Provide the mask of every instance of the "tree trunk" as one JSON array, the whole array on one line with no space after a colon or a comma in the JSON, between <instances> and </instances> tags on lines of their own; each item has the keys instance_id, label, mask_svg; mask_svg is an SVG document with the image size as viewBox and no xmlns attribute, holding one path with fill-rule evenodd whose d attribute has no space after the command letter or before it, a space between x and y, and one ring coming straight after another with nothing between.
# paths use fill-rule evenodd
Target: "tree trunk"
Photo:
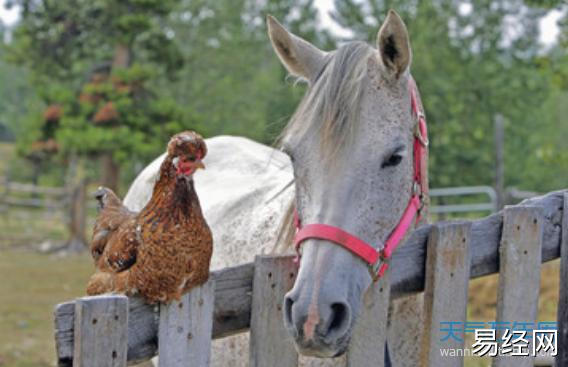
<instances>
[{"instance_id":1,"label":"tree trunk","mask_svg":"<svg viewBox=\"0 0 568 367\"><path fill-rule=\"evenodd\" d=\"M113 158L112 153L108 152L102 154L102 184L116 192L118 191L120 172L120 166ZM131 51L128 45L120 43L115 45L112 67L113 71L116 69L127 68L129 65L131 57Z\"/></svg>"},{"instance_id":2,"label":"tree trunk","mask_svg":"<svg viewBox=\"0 0 568 367\"><path fill-rule=\"evenodd\" d=\"M119 180L120 174L120 167L118 163L114 161L112 153L104 153L101 158L102 166L102 185L109 188L118 193Z\"/></svg>"},{"instance_id":3,"label":"tree trunk","mask_svg":"<svg viewBox=\"0 0 568 367\"><path fill-rule=\"evenodd\" d=\"M129 46L125 44L116 44L115 47L113 60L112 67L113 69L118 68L126 68L129 66L131 53Z\"/></svg>"},{"instance_id":4,"label":"tree trunk","mask_svg":"<svg viewBox=\"0 0 568 367\"><path fill-rule=\"evenodd\" d=\"M86 181L82 179L72 188L70 208L70 238L67 247L70 252L83 252L87 247L87 243L85 238L86 222L86 209L85 205L86 187Z\"/></svg>"}]
</instances>

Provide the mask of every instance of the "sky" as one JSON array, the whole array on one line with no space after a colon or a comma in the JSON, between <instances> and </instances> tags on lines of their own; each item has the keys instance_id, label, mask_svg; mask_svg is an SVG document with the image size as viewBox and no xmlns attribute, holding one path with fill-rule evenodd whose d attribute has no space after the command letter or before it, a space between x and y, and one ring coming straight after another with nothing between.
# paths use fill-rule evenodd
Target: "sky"
<instances>
[{"instance_id":1,"label":"sky","mask_svg":"<svg viewBox=\"0 0 568 367\"><path fill-rule=\"evenodd\" d=\"M555 40L559 33L559 29L556 23L563 13L553 10L547 16L543 18L540 25L541 35L541 42L547 45L551 44ZM346 35L346 30L338 26L329 16L329 12L334 9L333 0L315 0L315 4L319 9L323 26L329 29L334 33L338 35ZM17 9L15 7L9 10L5 9L4 5L7 0L0 0L0 19L5 25L10 26L14 24L17 21L18 17Z\"/></svg>"},{"instance_id":2,"label":"sky","mask_svg":"<svg viewBox=\"0 0 568 367\"><path fill-rule=\"evenodd\" d=\"M540 39L543 44L548 45L555 41L559 33L559 28L556 23L562 15L562 12L553 9L547 16L542 19L540 26L541 36L540 34ZM345 35L349 33L347 31L336 24L329 15L329 12L334 9L334 0L315 0L315 4L319 8L322 24L333 32L339 35Z\"/></svg>"}]
</instances>

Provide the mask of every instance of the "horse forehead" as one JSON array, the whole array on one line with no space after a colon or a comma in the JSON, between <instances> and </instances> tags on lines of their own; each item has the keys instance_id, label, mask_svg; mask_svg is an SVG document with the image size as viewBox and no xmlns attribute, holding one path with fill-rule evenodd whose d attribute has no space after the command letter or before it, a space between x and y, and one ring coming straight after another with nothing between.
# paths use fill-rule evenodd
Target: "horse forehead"
<instances>
[{"instance_id":1,"label":"horse forehead","mask_svg":"<svg viewBox=\"0 0 568 367\"><path fill-rule=\"evenodd\" d=\"M410 99L407 90L399 85L395 85L391 86L378 84L372 81L367 83L364 95L361 102L361 118L371 120L384 120L386 125L390 122L400 122L400 118L404 117L403 121L406 121L410 111Z\"/></svg>"}]
</instances>

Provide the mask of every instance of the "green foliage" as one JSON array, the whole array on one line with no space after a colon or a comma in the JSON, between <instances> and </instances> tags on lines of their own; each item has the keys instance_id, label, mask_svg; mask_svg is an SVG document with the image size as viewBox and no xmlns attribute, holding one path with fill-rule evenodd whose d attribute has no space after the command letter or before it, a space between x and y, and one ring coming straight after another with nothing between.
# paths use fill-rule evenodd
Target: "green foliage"
<instances>
[{"instance_id":1,"label":"green foliage","mask_svg":"<svg viewBox=\"0 0 568 367\"><path fill-rule=\"evenodd\" d=\"M7 63L4 59L6 52L6 46L0 41L0 141L7 140L12 140L18 137L22 132L21 116L34 109L39 101L32 87L29 82L28 73L14 65ZM0 40L4 36L0 30Z\"/></svg>"},{"instance_id":2,"label":"green foliage","mask_svg":"<svg viewBox=\"0 0 568 367\"><path fill-rule=\"evenodd\" d=\"M131 163L137 160L147 160L159 153L170 135L177 132L186 116L167 96L162 96L159 80L173 80L183 64L183 58L179 49L163 23L179 1L144 0L114 1L109 0L81 1L74 2L22 0L17 2L22 10L22 19L13 32L14 40L8 50L7 59L28 67L32 74L36 92L47 107L42 116L36 112L21 120L26 127L20 137L20 151L28 157L41 161L56 152L61 159L76 154L92 157L111 152L115 163ZM63 110L50 120L50 108Z\"/></svg>"},{"instance_id":3,"label":"green foliage","mask_svg":"<svg viewBox=\"0 0 568 367\"><path fill-rule=\"evenodd\" d=\"M127 69L120 69L109 78L96 83L92 82L85 85L79 99L74 98L64 105L64 112L56 139L62 144L64 152L71 153L75 152L95 156L101 153L112 153L117 162L126 163L134 159L150 159L164 148L164 143L169 137L183 128L183 117L179 107L169 98L155 98L151 90L146 88L153 77L152 70L139 65L134 65Z\"/></svg>"},{"instance_id":4,"label":"green foliage","mask_svg":"<svg viewBox=\"0 0 568 367\"><path fill-rule=\"evenodd\" d=\"M22 8L22 20L16 28L14 36L16 42L11 55L12 60L28 65L35 71L38 77L49 76L54 79L74 82L78 86L88 69L99 62L112 60L115 44L124 44L139 52L145 59L153 61L153 66L171 72L181 65L181 55L176 50L174 40L167 36L162 24L179 1L175 0L126 0L122 1L106 0L78 0L73 2L53 0L14 0L13 2Z\"/></svg>"},{"instance_id":5,"label":"green foliage","mask_svg":"<svg viewBox=\"0 0 568 367\"><path fill-rule=\"evenodd\" d=\"M375 42L377 31L389 8L397 9L408 25L413 49L412 72L419 84L426 109L432 138L430 175L433 186L493 184L494 170L493 120L498 113L506 118L506 184L530 190L545 191L565 186L568 176L565 142L568 136L565 120L568 95L567 15L565 3L555 1L503 0L456 1L452 0L335 0L336 10L332 15L335 21L352 32L352 36L339 40L322 29L312 0L214 0L78 0L74 2L47 0L13 0L22 8L22 20L16 28L9 49L0 49L0 57L18 65L0 64L0 122L16 134L22 154L35 141L54 135L60 145L60 158L77 153L91 158L108 151L127 168L126 182L145 161L162 151L169 134L184 129L194 129L206 136L225 134L242 135L271 144L296 107L304 91L303 86L294 86L272 51L265 29L265 15L274 14L292 31L325 50L335 49L338 43L354 39ZM544 49L538 42L538 22L551 9L564 10L560 48ZM46 106L59 105L65 111L57 125L47 128L43 122ZM111 103L116 116L104 123L95 122L95 116ZM125 69L115 64L121 47L127 50L130 61ZM85 101L85 95L97 95L97 101ZM97 75L106 76L95 84L91 78Z\"/></svg>"},{"instance_id":6,"label":"green foliage","mask_svg":"<svg viewBox=\"0 0 568 367\"><path fill-rule=\"evenodd\" d=\"M23 154L37 140L48 139L41 117L46 106L60 105L64 113L57 124L56 138L59 145L59 158L75 154L92 157L111 152L116 162L128 164L147 161L162 151L169 135L184 129L194 129L206 136L225 134L243 135L267 143L272 143L301 97L304 88L294 88L283 83L286 75L273 53L266 35L265 18L267 12L276 15L291 28L322 47L331 45L326 32L316 31L317 19L312 1L271 0L261 3L252 0L188 1L131 0L118 2L109 0L80 0L76 2L18 0L22 10L22 20L14 32L14 41L9 50L9 59L33 70L34 86L43 103L29 118L19 119L27 128L20 138ZM116 62L124 48L134 63L127 68L117 67ZM117 115L104 122L96 121L104 109ZM126 179L132 178L130 167Z\"/></svg>"},{"instance_id":7,"label":"green foliage","mask_svg":"<svg viewBox=\"0 0 568 367\"><path fill-rule=\"evenodd\" d=\"M173 18L171 25L187 61L180 73L179 81L167 87L180 105L189 105L193 116L199 123L200 130L207 136L226 134L242 135L271 144L295 108L303 92L303 87L295 88L284 83L286 74L273 52L266 33L265 18L267 14L273 14L283 21L289 28L321 47L331 47L327 32L316 31L317 19L312 0L293 1L289 0L271 0L264 2L245 0L222 0L213 2L204 0L184 0Z\"/></svg>"}]
</instances>

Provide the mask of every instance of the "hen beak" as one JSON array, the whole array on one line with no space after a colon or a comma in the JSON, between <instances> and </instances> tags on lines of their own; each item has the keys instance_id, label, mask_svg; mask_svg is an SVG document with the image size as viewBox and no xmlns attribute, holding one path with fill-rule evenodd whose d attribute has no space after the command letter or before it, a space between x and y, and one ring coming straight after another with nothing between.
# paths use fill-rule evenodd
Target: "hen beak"
<instances>
[{"instance_id":1,"label":"hen beak","mask_svg":"<svg viewBox=\"0 0 568 367\"><path fill-rule=\"evenodd\" d=\"M196 162L194 166L195 168L195 170L200 169L205 169L205 166L201 160L200 160Z\"/></svg>"}]
</instances>

